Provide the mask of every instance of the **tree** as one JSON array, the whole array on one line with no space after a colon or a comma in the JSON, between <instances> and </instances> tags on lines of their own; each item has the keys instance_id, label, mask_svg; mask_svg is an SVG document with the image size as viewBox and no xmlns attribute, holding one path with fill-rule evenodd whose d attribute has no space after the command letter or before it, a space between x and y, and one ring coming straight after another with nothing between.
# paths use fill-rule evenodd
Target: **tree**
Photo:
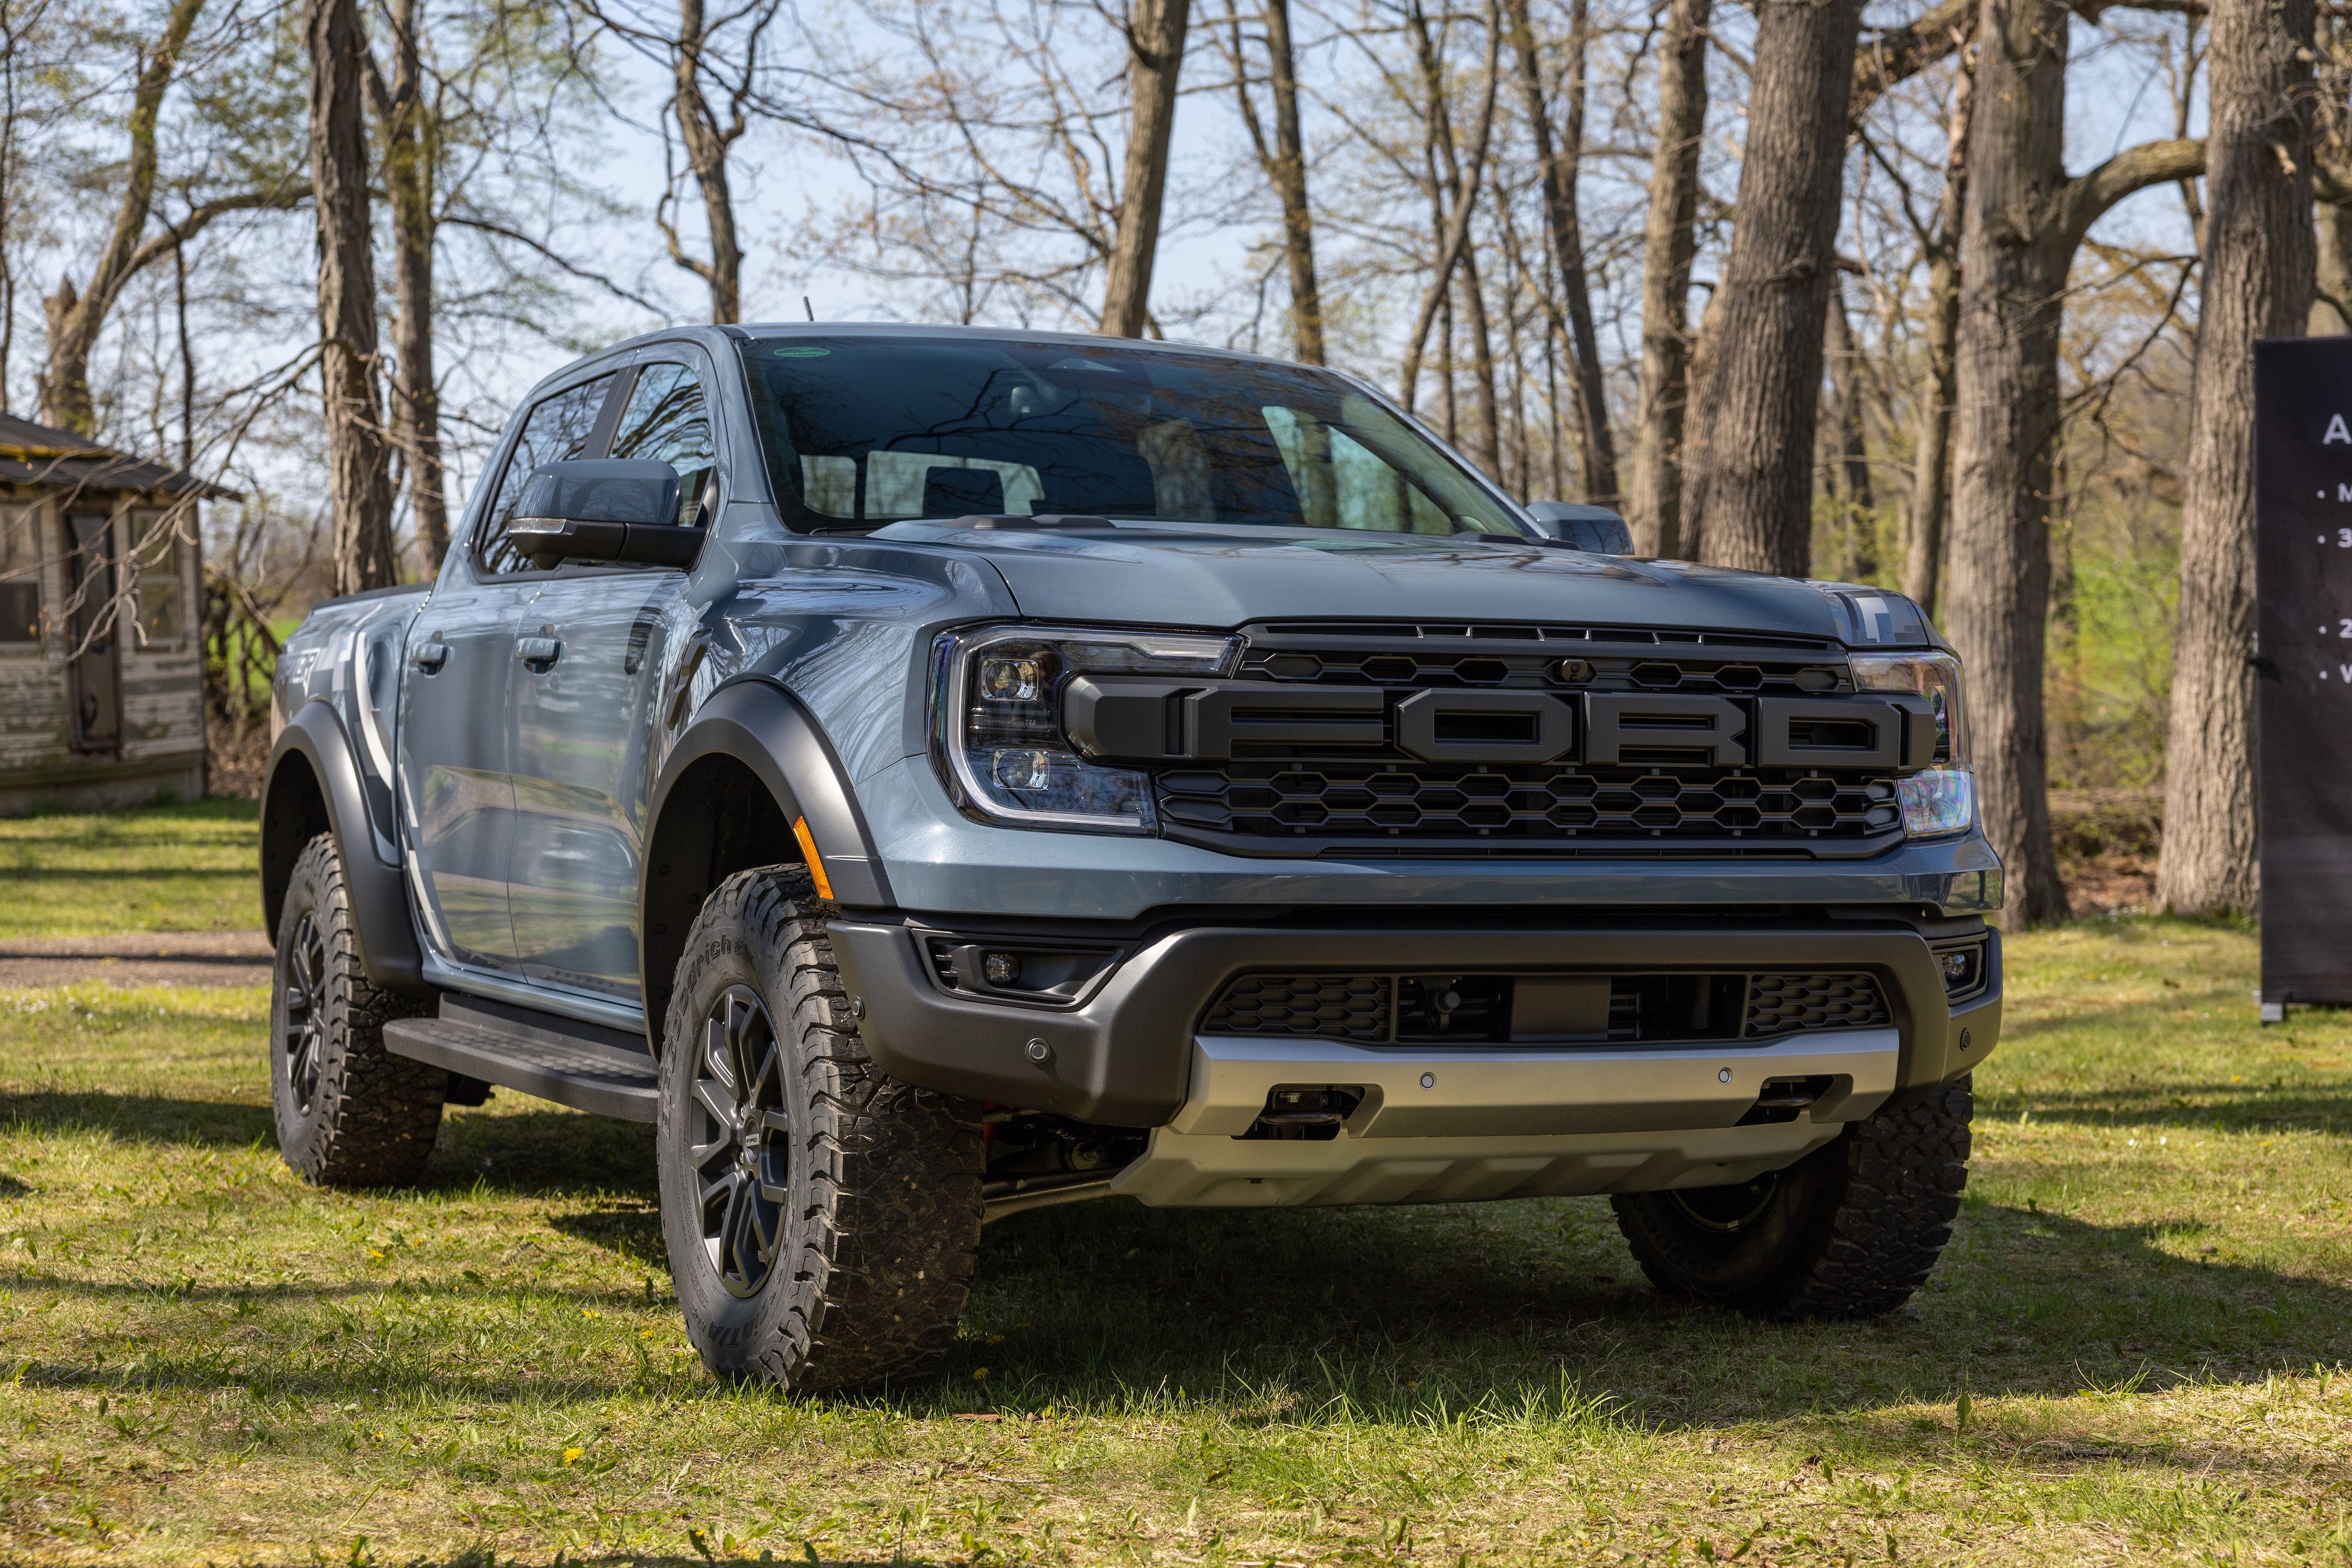
<instances>
[{"instance_id":1,"label":"tree","mask_svg":"<svg viewBox=\"0 0 2352 1568\"><path fill-rule=\"evenodd\" d=\"M1123 29L1129 53L1129 120L1116 229L1108 259L1100 330L1108 336L1142 337L1148 323L1150 286L1160 227L1180 76L1189 18L1189 0L1134 0Z\"/></svg>"},{"instance_id":2,"label":"tree","mask_svg":"<svg viewBox=\"0 0 2352 1568\"><path fill-rule=\"evenodd\" d=\"M258 187L217 194L194 204L185 216L159 234L148 235L158 177L157 131L163 100L181 67L184 49L206 0L174 0L159 37L140 60L123 130L127 141L121 195L108 235L85 286L78 289L68 276L45 302L48 328L47 362L37 381L41 420L87 436L97 434L97 411L89 386L89 361L107 320L128 284L152 265L173 256L212 222L231 213L291 207L310 193L296 178L272 178Z\"/></svg>"},{"instance_id":3,"label":"tree","mask_svg":"<svg viewBox=\"0 0 2352 1568\"><path fill-rule=\"evenodd\" d=\"M1527 117L1539 172L1546 224L1572 357L1570 389L1586 498L1601 504L1617 500L1617 463L1609 418L1585 263L1577 195L1586 130L1587 69L1591 24L1588 0L1570 0L1563 103L1556 139L1528 0L1506 0L1506 16L1517 61Z\"/></svg>"},{"instance_id":4,"label":"tree","mask_svg":"<svg viewBox=\"0 0 2352 1568\"><path fill-rule=\"evenodd\" d=\"M1288 0L1263 0L1263 14L1274 114L1273 139L1270 146L1249 87L1239 9L1233 16L1233 52L1238 105L1259 163L1281 204L1283 246L1290 289L1293 354L1300 362L1320 365L1327 360L1320 290L1316 271L1312 219L1308 200L1295 53L1291 33Z\"/></svg>"},{"instance_id":5,"label":"tree","mask_svg":"<svg viewBox=\"0 0 2352 1568\"><path fill-rule=\"evenodd\" d=\"M1760 0L1748 117L1731 245L1716 301L1720 333L1697 411L1695 462L1686 481L1686 524L1701 558L1731 567L1802 576L1810 573L1812 459L1822 369L1824 315L1833 275L1842 174L1861 0Z\"/></svg>"},{"instance_id":6,"label":"tree","mask_svg":"<svg viewBox=\"0 0 2352 1568\"><path fill-rule=\"evenodd\" d=\"M2061 424L2057 332L2070 264L2093 223L2128 193L2201 170L2202 143L2175 140L2133 147L2073 180L2063 172L2063 110L2069 12L2051 0L1982 0L1970 127L1957 340L1952 524L1944 623L1969 671L1969 724L1983 828L2008 869L2011 909L2027 923L2063 919L2068 912L2049 830L2043 687L2050 582L2049 517L2054 443Z\"/></svg>"},{"instance_id":7,"label":"tree","mask_svg":"<svg viewBox=\"0 0 2352 1568\"><path fill-rule=\"evenodd\" d=\"M334 588L343 594L391 584L398 580L392 539L389 459L378 382L380 358L372 247L371 203L363 87L367 47L355 0L306 0L305 37L310 64L309 95L312 183L316 193L319 276L317 288L320 368L327 428Z\"/></svg>"},{"instance_id":8,"label":"tree","mask_svg":"<svg viewBox=\"0 0 2352 1568\"><path fill-rule=\"evenodd\" d=\"M1685 552L1682 519L1683 451L1692 346L1687 304L1696 245L1698 158L1706 110L1706 54L1712 0L1671 0L1660 48L1657 84L1657 148L1649 178L1641 299L1642 360L1628 513L1643 554L1674 558Z\"/></svg>"},{"instance_id":9,"label":"tree","mask_svg":"<svg viewBox=\"0 0 2352 1568\"><path fill-rule=\"evenodd\" d=\"M2220 0L2210 14L2205 242L2182 524L2181 577L2168 748L2165 825L2158 883L2158 902L2184 914L2252 910L2257 891L2253 755L2254 485L2252 467L2252 369L2254 340L2299 333L2311 309L2315 247L2312 214L2314 0Z\"/></svg>"},{"instance_id":10,"label":"tree","mask_svg":"<svg viewBox=\"0 0 2352 1568\"><path fill-rule=\"evenodd\" d=\"M420 32L423 24L416 0L391 0L388 11L393 64L388 81L370 59L369 83L384 144L383 180L391 204L394 271L396 374L393 387L394 434L408 466L408 493L419 545L436 576L447 553L448 528L434 347L434 283L436 219L437 122L425 99Z\"/></svg>"},{"instance_id":11,"label":"tree","mask_svg":"<svg viewBox=\"0 0 2352 1568\"><path fill-rule=\"evenodd\" d=\"M1929 261L1924 347L1926 362L1916 404L1915 456L1910 501L1905 520L1903 589L1933 619L1940 600L1950 494L1949 458L1956 375L1954 351L1959 305L1959 252L1967 183L1967 149L1974 77L1972 61L1965 58L1954 83L1948 115L1944 181L1936 215L1921 235Z\"/></svg>"}]
</instances>

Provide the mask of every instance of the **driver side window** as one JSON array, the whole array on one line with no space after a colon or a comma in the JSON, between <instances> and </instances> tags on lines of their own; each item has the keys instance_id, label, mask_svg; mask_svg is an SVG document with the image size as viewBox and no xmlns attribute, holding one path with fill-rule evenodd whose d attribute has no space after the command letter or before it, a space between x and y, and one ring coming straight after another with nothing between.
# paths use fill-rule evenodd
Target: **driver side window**
<instances>
[{"instance_id":1,"label":"driver side window","mask_svg":"<svg viewBox=\"0 0 2352 1568\"><path fill-rule=\"evenodd\" d=\"M483 572L503 575L529 569L529 562L509 543L507 529L531 471L543 465L583 455L615 378L610 372L552 394L531 408L481 523L475 554Z\"/></svg>"},{"instance_id":2,"label":"driver side window","mask_svg":"<svg viewBox=\"0 0 2352 1568\"><path fill-rule=\"evenodd\" d=\"M698 515L706 486L716 460L708 407L695 372L685 365L656 362L642 368L616 426L609 452L611 457L666 461L678 473L680 484L679 526L692 528L708 522Z\"/></svg>"}]
</instances>

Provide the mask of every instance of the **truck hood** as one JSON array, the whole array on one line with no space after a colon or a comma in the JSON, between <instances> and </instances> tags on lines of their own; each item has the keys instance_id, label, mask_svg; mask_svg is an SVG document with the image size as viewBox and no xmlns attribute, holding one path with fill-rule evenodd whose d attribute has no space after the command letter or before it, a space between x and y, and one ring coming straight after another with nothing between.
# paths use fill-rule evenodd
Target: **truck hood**
<instances>
[{"instance_id":1,"label":"truck hood","mask_svg":"<svg viewBox=\"0 0 2352 1568\"><path fill-rule=\"evenodd\" d=\"M1864 625L1849 595L1876 593L1674 561L1629 559L1488 537L1435 538L1318 529L1123 523L1088 528L974 528L940 522L892 524L869 538L950 547L984 558L1002 574L1024 616L1041 620L1139 622L1224 629L1260 620L1307 618L1597 624L1761 632L1876 643L1924 641L1924 628L1898 640L1891 624Z\"/></svg>"}]
</instances>

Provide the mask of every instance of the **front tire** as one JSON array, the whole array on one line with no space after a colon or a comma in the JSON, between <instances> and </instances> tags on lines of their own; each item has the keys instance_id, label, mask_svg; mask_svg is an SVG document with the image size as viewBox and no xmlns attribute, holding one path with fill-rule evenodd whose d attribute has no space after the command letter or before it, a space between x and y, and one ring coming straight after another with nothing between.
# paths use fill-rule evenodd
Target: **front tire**
<instances>
[{"instance_id":1,"label":"front tire","mask_svg":"<svg viewBox=\"0 0 2352 1568\"><path fill-rule=\"evenodd\" d=\"M982 1218L982 1141L948 1099L888 1078L866 1055L823 925L832 909L817 900L804 869L739 873L710 895L689 935L665 1024L656 1148L663 1230L675 1285L691 1341L714 1373L802 1391L857 1389L930 1373L949 1349L970 1288Z\"/></svg>"},{"instance_id":2,"label":"front tire","mask_svg":"<svg viewBox=\"0 0 2352 1568\"><path fill-rule=\"evenodd\" d=\"M446 1071L388 1053L383 1042L383 1024L411 1010L400 998L372 985L362 967L337 843L330 833L310 840L293 869L277 931L270 1037L273 1116L282 1156L292 1169L313 1184L336 1186L410 1186L420 1177L436 1139L449 1079Z\"/></svg>"},{"instance_id":3,"label":"front tire","mask_svg":"<svg viewBox=\"0 0 2352 1568\"><path fill-rule=\"evenodd\" d=\"M1791 1166L1744 1185L1615 1196L1612 1206L1643 1273L1664 1292L1725 1306L1766 1320L1858 1318L1884 1313L1902 1305L1926 1280L1952 1233L1970 1151L1971 1085L1967 1078L1890 1103Z\"/></svg>"}]
</instances>

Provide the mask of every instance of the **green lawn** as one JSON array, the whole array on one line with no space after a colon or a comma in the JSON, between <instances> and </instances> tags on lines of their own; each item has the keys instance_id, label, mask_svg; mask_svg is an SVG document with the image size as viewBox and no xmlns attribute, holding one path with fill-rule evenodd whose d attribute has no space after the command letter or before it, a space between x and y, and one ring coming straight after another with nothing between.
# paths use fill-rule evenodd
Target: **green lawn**
<instances>
[{"instance_id":1,"label":"green lawn","mask_svg":"<svg viewBox=\"0 0 2352 1568\"><path fill-rule=\"evenodd\" d=\"M257 870L257 807L249 801L212 798L199 802L154 806L114 813L45 813L25 818L0 818L0 938L106 936L137 932L257 929L261 922Z\"/></svg>"},{"instance_id":2,"label":"green lawn","mask_svg":"<svg viewBox=\"0 0 2352 1568\"><path fill-rule=\"evenodd\" d=\"M451 1116L421 1190L369 1197L303 1188L274 1156L263 1071L264 993L79 986L0 994L0 1559L268 1563L625 1559L1213 1563L2318 1562L2352 1559L2352 1016L2304 1012L2266 1031L2252 1025L2253 937L2242 928L2130 919L2014 940L2008 1040L1981 1077L1976 1168L1958 1241L1913 1308L1880 1322L1772 1327L1660 1301L1638 1278L1601 1200L1307 1212L1153 1212L1117 1201L1016 1217L990 1228L974 1302L948 1378L882 1398L801 1401L713 1384L685 1346L661 1267L647 1134L509 1095Z\"/></svg>"}]
</instances>

